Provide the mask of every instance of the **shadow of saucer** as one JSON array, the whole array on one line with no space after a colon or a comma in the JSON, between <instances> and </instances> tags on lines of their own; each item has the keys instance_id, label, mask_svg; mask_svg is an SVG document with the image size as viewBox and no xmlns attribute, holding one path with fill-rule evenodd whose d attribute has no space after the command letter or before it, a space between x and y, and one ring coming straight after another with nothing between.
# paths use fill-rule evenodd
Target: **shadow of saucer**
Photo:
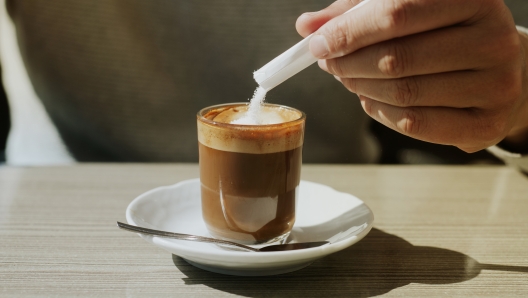
<instances>
[{"instance_id":1,"label":"shadow of saucer","mask_svg":"<svg viewBox=\"0 0 528 298\"><path fill-rule=\"evenodd\" d=\"M401 238L374 228L363 240L349 248L315 262L307 268L294 272L282 275L263 277L246 277L230 276L213 273L196 268L173 254L173 261L177 268L186 276L183 280L187 285L202 284L218 290L242 296L251 297L298 296L303 297L323 296L330 297L342 296L361 297L370 297L380 295L411 283L436 284L447 284L463 282L478 276L483 269L528 273L528 267L521 267L481 264L467 255L454 251L433 247L415 246Z\"/></svg>"}]
</instances>

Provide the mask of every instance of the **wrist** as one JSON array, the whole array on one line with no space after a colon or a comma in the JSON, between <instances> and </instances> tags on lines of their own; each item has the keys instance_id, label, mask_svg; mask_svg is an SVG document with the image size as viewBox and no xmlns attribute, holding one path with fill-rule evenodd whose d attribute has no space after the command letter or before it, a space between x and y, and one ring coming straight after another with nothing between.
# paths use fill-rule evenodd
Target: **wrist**
<instances>
[{"instance_id":1,"label":"wrist","mask_svg":"<svg viewBox=\"0 0 528 298\"><path fill-rule=\"evenodd\" d=\"M514 153L528 154L528 29L521 27L517 27L521 45L522 78L521 104L518 111L517 118L512 128L504 140L497 144L504 149Z\"/></svg>"}]
</instances>

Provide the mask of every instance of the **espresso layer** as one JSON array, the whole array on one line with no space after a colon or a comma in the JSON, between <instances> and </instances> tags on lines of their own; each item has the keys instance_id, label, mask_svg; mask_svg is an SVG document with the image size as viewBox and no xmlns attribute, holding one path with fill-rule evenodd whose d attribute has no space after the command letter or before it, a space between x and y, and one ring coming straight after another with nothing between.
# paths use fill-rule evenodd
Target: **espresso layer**
<instances>
[{"instance_id":1,"label":"espresso layer","mask_svg":"<svg viewBox=\"0 0 528 298\"><path fill-rule=\"evenodd\" d=\"M279 113L283 119L295 119L287 122L269 125L235 125L224 122L237 117L232 114L238 114L237 110L243 111L248 109L246 105L234 105L211 110L198 121L198 139L200 143L211 148L223 151L258 154L279 152L291 150L299 147L303 145L304 119L300 119L303 115L298 111L277 106L264 106L267 111L273 111Z\"/></svg>"},{"instance_id":2,"label":"espresso layer","mask_svg":"<svg viewBox=\"0 0 528 298\"><path fill-rule=\"evenodd\" d=\"M302 160L302 146L291 150L273 153L259 154L252 154L223 151L208 147L199 143L202 208L203 217L208 229L216 236L238 240L244 242L262 242L266 241L290 231L295 221L295 201L296 193L300 180L300 171Z\"/></svg>"}]
</instances>

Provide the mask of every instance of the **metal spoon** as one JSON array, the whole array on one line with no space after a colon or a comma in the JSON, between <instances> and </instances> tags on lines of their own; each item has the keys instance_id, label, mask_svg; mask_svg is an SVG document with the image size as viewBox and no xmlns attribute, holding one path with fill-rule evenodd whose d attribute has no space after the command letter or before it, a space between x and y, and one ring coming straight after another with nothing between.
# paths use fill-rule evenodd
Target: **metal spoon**
<instances>
[{"instance_id":1,"label":"metal spoon","mask_svg":"<svg viewBox=\"0 0 528 298\"><path fill-rule=\"evenodd\" d=\"M156 230L125 224L126 223L117 222L117 226L122 229L133 232L149 235L153 235L166 238L171 238L181 240L193 241L229 245L244 249L249 251L258 252L285 251L309 248L321 246L330 242L326 241L298 243L274 245L266 246L258 249L237 243L224 240L193 235L176 233Z\"/></svg>"}]
</instances>

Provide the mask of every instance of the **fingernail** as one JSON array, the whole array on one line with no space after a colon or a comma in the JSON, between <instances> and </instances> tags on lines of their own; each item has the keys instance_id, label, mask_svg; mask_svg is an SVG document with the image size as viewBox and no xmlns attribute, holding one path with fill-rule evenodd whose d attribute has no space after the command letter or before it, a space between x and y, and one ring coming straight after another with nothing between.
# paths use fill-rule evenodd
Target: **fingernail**
<instances>
[{"instance_id":1,"label":"fingernail","mask_svg":"<svg viewBox=\"0 0 528 298\"><path fill-rule=\"evenodd\" d=\"M310 22L310 19L316 14L312 12L306 12L308 13L303 13L303 14L299 16L296 22L299 23L299 22L302 23ZM311 31L310 33L312 33Z\"/></svg>"},{"instance_id":2,"label":"fingernail","mask_svg":"<svg viewBox=\"0 0 528 298\"><path fill-rule=\"evenodd\" d=\"M313 56L317 58L322 58L326 57L329 53L328 42L327 44L326 38L322 35L316 35L311 38L310 43L310 50Z\"/></svg>"},{"instance_id":3,"label":"fingernail","mask_svg":"<svg viewBox=\"0 0 528 298\"><path fill-rule=\"evenodd\" d=\"M303 13L300 17L304 18L306 17L308 18L313 16L317 14L317 12L305 12L307 13Z\"/></svg>"},{"instance_id":4,"label":"fingernail","mask_svg":"<svg viewBox=\"0 0 528 298\"><path fill-rule=\"evenodd\" d=\"M341 78L337 76L334 75L334 77L337 81L342 82Z\"/></svg>"}]
</instances>

